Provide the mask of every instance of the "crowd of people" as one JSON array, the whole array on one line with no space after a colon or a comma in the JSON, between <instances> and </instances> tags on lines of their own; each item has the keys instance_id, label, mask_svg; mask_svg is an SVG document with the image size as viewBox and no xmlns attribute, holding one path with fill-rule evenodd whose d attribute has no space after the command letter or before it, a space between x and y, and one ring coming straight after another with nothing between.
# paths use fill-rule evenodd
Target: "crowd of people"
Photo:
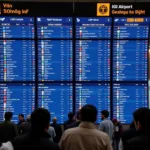
<instances>
[{"instance_id":1,"label":"crowd of people","mask_svg":"<svg viewBox=\"0 0 150 150\"><path fill-rule=\"evenodd\" d=\"M55 116L52 120L52 124L50 124L51 118L50 112L43 108L38 108L34 110L32 114L27 116L26 121L23 114L19 114L18 117L19 121L16 126L11 120L14 114L10 112L5 112L5 121L0 123L0 150L25 150L29 149L36 150L94 150L145 150L150 148L150 109L146 108L140 108L136 110L133 114L133 121L130 126L127 130L123 131L123 126L117 119L109 120L109 112L106 110L101 111L101 117L102 121L98 127L95 123L96 122L98 113L96 107L92 105L85 105L75 115L71 112L68 115L68 120L64 122L64 129L57 123L57 119Z\"/></svg>"}]
</instances>

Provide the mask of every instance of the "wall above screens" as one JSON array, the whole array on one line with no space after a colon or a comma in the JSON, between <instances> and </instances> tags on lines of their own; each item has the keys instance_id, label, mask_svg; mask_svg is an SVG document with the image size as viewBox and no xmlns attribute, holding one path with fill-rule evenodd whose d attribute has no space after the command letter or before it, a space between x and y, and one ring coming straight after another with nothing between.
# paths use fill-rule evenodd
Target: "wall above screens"
<instances>
[{"instance_id":1,"label":"wall above screens","mask_svg":"<svg viewBox=\"0 0 150 150\"><path fill-rule=\"evenodd\" d=\"M17 123L17 114L24 112L25 116L32 112L35 107L43 107L49 109L53 117L57 117L61 125L67 118L67 114L71 111L75 112L86 104L92 104L96 106L99 113L97 123L101 122L100 115L100 111L106 109L110 111L110 118L116 118L125 124L129 124L132 119L132 113L136 108L148 106L148 60L149 38L150 15L148 9L149 3L142 4L130 3L59 3L1 2L0 21L0 108L0 120L3 120L3 116L6 111L14 111L14 116L13 120Z\"/></svg>"}]
</instances>

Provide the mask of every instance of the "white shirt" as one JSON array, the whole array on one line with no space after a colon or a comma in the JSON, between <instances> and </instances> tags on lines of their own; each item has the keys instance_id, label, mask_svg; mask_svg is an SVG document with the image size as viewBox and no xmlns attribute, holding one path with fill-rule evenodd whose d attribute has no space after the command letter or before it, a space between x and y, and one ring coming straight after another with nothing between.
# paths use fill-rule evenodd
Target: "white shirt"
<instances>
[{"instance_id":1,"label":"white shirt","mask_svg":"<svg viewBox=\"0 0 150 150\"><path fill-rule=\"evenodd\" d=\"M120 139L119 146L119 150L123 150L123 144L122 139Z\"/></svg>"},{"instance_id":2,"label":"white shirt","mask_svg":"<svg viewBox=\"0 0 150 150\"><path fill-rule=\"evenodd\" d=\"M47 132L49 132L47 133L51 136L50 140L53 141L53 140L56 136L55 129L54 128L50 126Z\"/></svg>"},{"instance_id":3,"label":"white shirt","mask_svg":"<svg viewBox=\"0 0 150 150\"><path fill-rule=\"evenodd\" d=\"M0 150L14 150L13 146L11 142L6 142L8 143L2 143L2 147L1 145Z\"/></svg>"}]
</instances>

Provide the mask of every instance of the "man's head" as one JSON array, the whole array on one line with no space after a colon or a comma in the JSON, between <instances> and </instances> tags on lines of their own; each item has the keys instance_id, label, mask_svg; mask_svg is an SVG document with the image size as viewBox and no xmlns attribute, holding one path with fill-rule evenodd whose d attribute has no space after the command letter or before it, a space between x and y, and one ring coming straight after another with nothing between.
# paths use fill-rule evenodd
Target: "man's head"
<instances>
[{"instance_id":1,"label":"man's head","mask_svg":"<svg viewBox=\"0 0 150 150\"><path fill-rule=\"evenodd\" d=\"M118 120L115 118L113 119L112 120L113 124L116 125L118 124Z\"/></svg>"},{"instance_id":2,"label":"man's head","mask_svg":"<svg viewBox=\"0 0 150 150\"><path fill-rule=\"evenodd\" d=\"M103 120L109 117L109 112L106 110L102 110L101 113L101 119Z\"/></svg>"},{"instance_id":3,"label":"man's head","mask_svg":"<svg viewBox=\"0 0 150 150\"><path fill-rule=\"evenodd\" d=\"M37 131L38 133L38 131L42 132L48 130L49 126L49 124L51 117L49 111L43 108L38 108L34 110L31 115L31 124L32 130Z\"/></svg>"},{"instance_id":4,"label":"man's head","mask_svg":"<svg viewBox=\"0 0 150 150\"><path fill-rule=\"evenodd\" d=\"M140 108L134 112L133 115L135 126L137 130L139 130L146 131L146 132L150 131L150 109L146 108Z\"/></svg>"},{"instance_id":5,"label":"man's head","mask_svg":"<svg viewBox=\"0 0 150 150\"><path fill-rule=\"evenodd\" d=\"M88 122L92 122L92 123L96 122L97 118L97 110L95 106L91 105L86 105L84 106L83 106L80 112L81 116L81 121L84 122L84 121Z\"/></svg>"},{"instance_id":6,"label":"man's head","mask_svg":"<svg viewBox=\"0 0 150 150\"><path fill-rule=\"evenodd\" d=\"M71 122L74 118L74 113L70 112L68 115L68 118Z\"/></svg>"},{"instance_id":7,"label":"man's head","mask_svg":"<svg viewBox=\"0 0 150 150\"><path fill-rule=\"evenodd\" d=\"M53 123L57 123L57 118L55 116L53 119Z\"/></svg>"},{"instance_id":8,"label":"man's head","mask_svg":"<svg viewBox=\"0 0 150 150\"><path fill-rule=\"evenodd\" d=\"M6 112L5 115L5 119L6 121L10 121L12 119L13 113L11 112Z\"/></svg>"},{"instance_id":9,"label":"man's head","mask_svg":"<svg viewBox=\"0 0 150 150\"><path fill-rule=\"evenodd\" d=\"M19 121L23 121L24 119L24 115L23 114L19 114L18 117Z\"/></svg>"}]
</instances>

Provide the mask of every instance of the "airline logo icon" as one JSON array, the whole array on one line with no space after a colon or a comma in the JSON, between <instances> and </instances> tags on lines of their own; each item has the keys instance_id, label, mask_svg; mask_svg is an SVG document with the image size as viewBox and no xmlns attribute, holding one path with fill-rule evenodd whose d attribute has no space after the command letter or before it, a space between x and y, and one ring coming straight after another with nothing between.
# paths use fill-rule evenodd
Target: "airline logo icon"
<instances>
[{"instance_id":1,"label":"airline logo icon","mask_svg":"<svg viewBox=\"0 0 150 150\"><path fill-rule=\"evenodd\" d=\"M6 19L4 18L0 18L0 21L4 21Z\"/></svg>"},{"instance_id":2,"label":"airline logo icon","mask_svg":"<svg viewBox=\"0 0 150 150\"><path fill-rule=\"evenodd\" d=\"M78 21L76 22L80 22L80 19L79 18L75 19Z\"/></svg>"},{"instance_id":3,"label":"airline logo icon","mask_svg":"<svg viewBox=\"0 0 150 150\"><path fill-rule=\"evenodd\" d=\"M37 18L37 21L40 22L41 22L41 18Z\"/></svg>"},{"instance_id":4,"label":"airline logo icon","mask_svg":"<svg viewBox=\"0 0 150 150\"><path fill-rule=\"evenodd\" d=\"M110 3L98 3L97 6L97 16L110 16Z\"/></svg>"}]
</instances>

